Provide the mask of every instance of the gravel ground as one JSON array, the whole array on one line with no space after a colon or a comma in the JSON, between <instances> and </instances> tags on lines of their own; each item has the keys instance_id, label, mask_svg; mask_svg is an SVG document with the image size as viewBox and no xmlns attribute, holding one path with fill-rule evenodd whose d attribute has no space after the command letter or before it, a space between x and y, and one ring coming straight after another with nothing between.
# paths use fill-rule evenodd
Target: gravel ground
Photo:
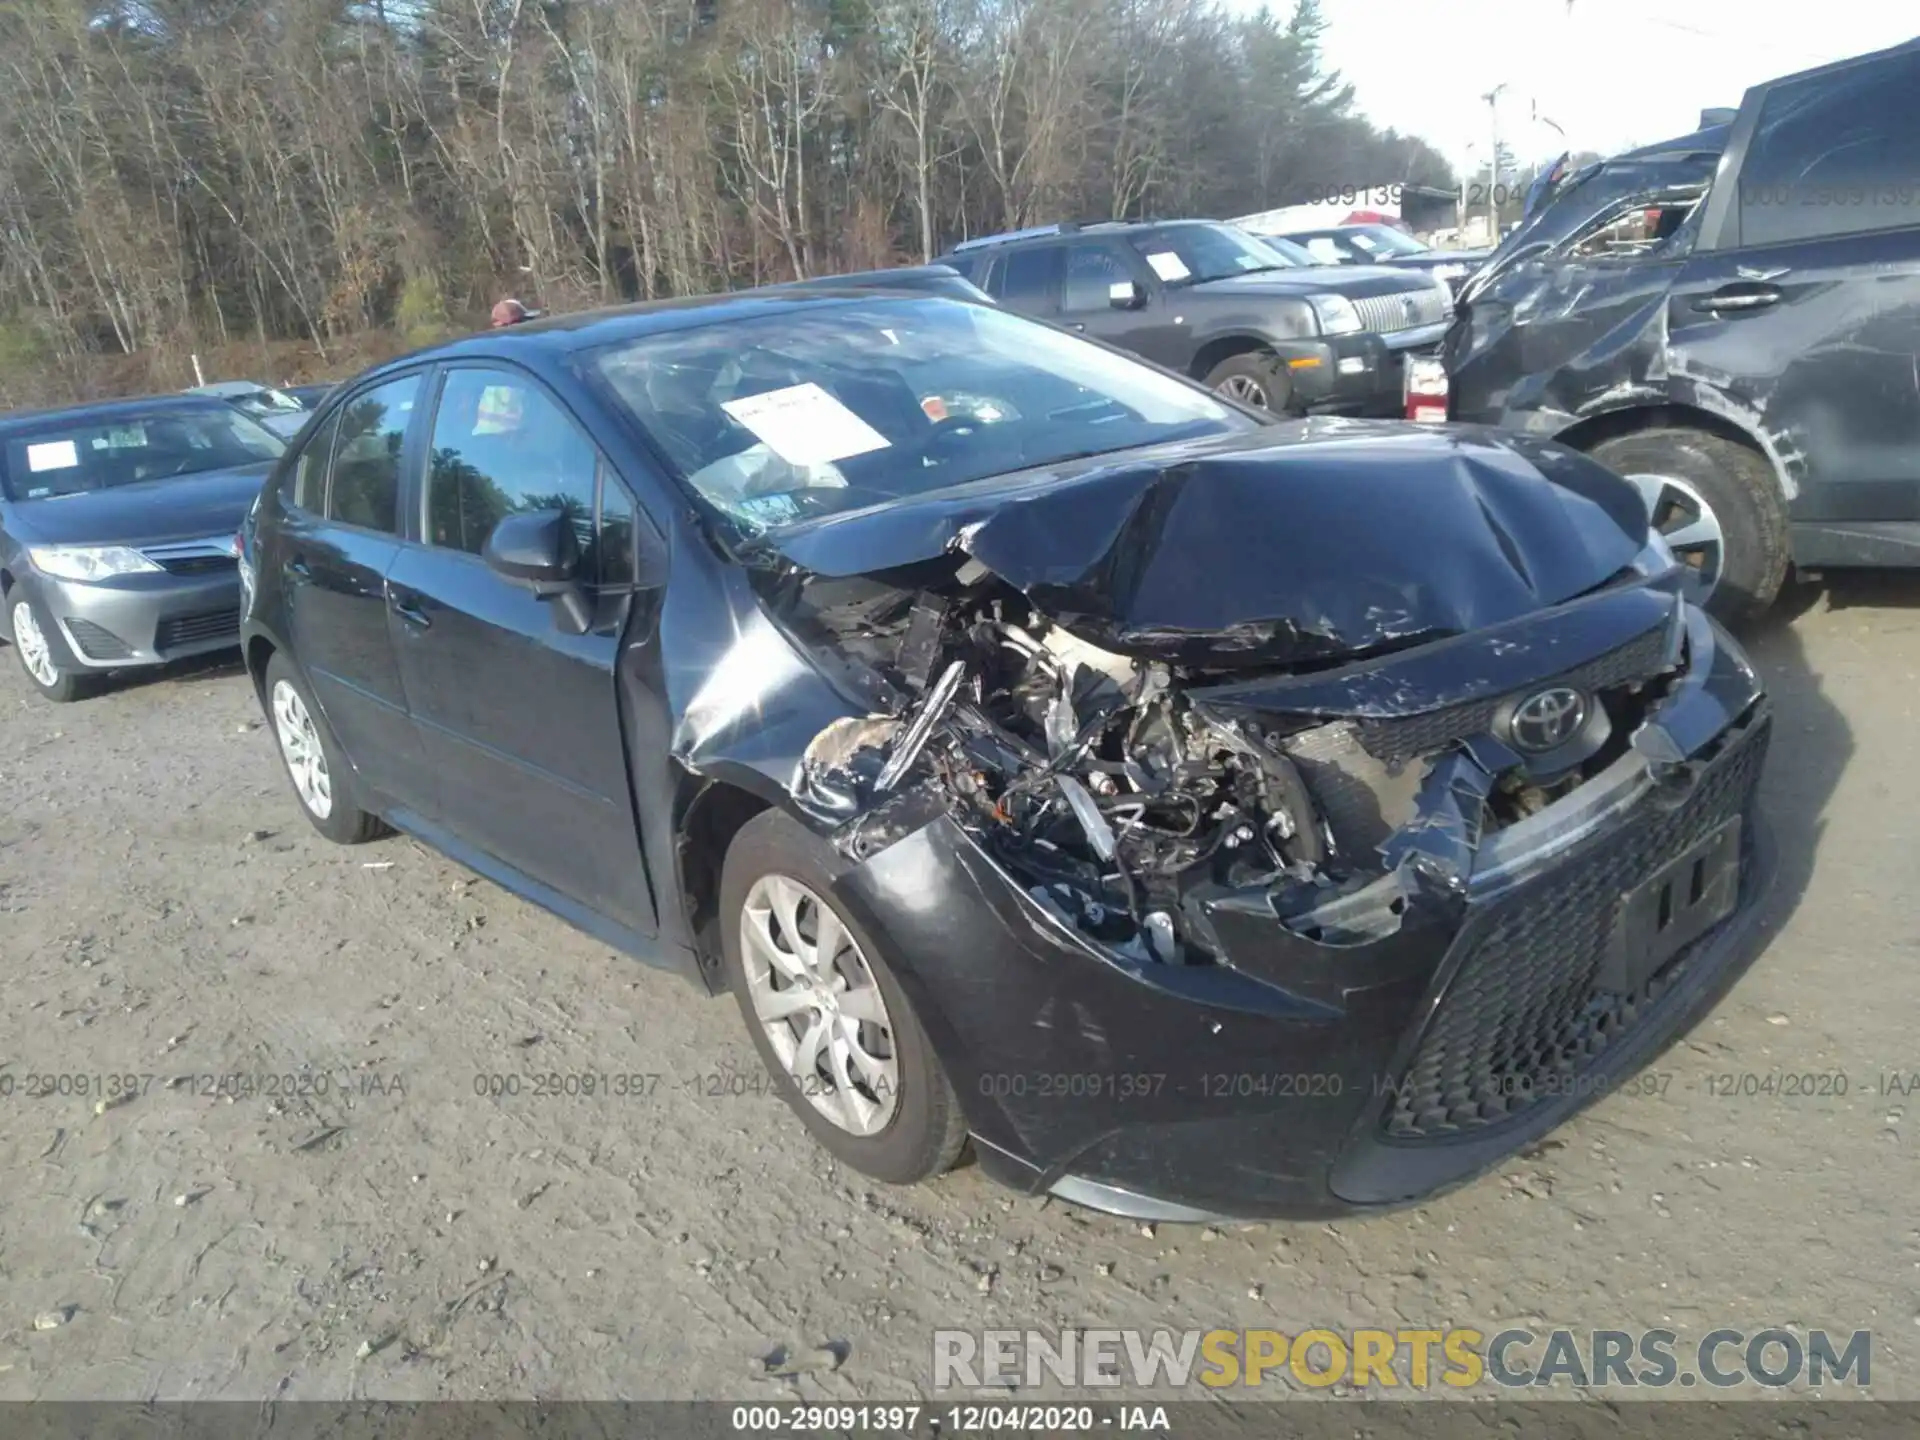
<instances>
[{"instance_id":1,"label":"gravel ground","mask_svg":"<svg viewBox=\"0 0 1920 1440\"><path fill-rule=\"evenodd\" d=\"M0 1119L0 1398L914 1398L929 1390L935 1326L1656 1327L1695 1339L1716 1327L1874 1329L1874 1395L1920 1399L1920 1231L1913 1209L1915 1107L1881 1078L1920 1073L1920 934L1912 881L1920 766L1914 731L1920 582L1860 582L1753 640L1781 718L1765 788L1783 859L1770 948L1711 1017L1660 1062L1667 1093L1611 1096L1529 1156L1442 1202L1360 1223L1157 1230L1004 1193L970 1169L911 1192L876 1187L832 1164L759 1086L757 1061L732 1007L621 957L403 837L352 850L329 847L301 818L243 674L227 666L172 673L65 708L32 697L10 656L0 657L0 1076L15 1077ZM618 1097L482 1096L489 1076L541 1072L659 1076ZM1710 1093L1714 1074L1842 1073L1847 1094L1812 1098ZM28 1075L157 1076L135 1100L97 1112L92 1094L27 1098ZM844 1362L785 1382L761 1378L764 1355L829 1345ZM189 1076L308 1076L278 1093L231 1094Z\"/></svg>"}]
</instances>

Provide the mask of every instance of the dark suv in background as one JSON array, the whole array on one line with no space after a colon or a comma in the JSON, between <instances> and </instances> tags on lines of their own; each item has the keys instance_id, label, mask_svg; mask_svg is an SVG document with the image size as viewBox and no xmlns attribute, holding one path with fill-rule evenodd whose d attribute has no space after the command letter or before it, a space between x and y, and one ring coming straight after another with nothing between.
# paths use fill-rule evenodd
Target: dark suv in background
<instances>
[{"instance_id":1,"label":"dark suv in background","mask_svg":"<svg viewBox=\"0 0 1920 1440\"><path fill-rule=\"evenodd\" d=\"M1264 237L1284 240L1307 251L1316 263L1343 265L1384 265L1420 271L1446 282L1457 294L1469 277L1492 252L1485 249L1439 250L1392 226L1376 223L1324 227Z\"/></svg>"},{"instance_id":2,"label":"dark suv in background","mask_svg":"<svg viewBox=\"0 0 1920 1440\"><path fill-rule=\"evenodd\" d=\"M1588 168L1558 187L1467 285L1446 348L1453 420L1494 423L1586 450L1637 485L1671 548L1698 573L1698 591L1722 617L1761 611L1773 600L1789 567L1920 566L1920 58L1920 41L1766 83L1749 91L1732 122Z\"/></svg>"},{"instance_id":3,"label":"dark suv in background","mask_svg":"<svg viewBox=\"0 0 1920 1440\"><path fill-rule=\"evenodd\" d=\"M1404 411L1403 356L1436 347L1445 335L1453 304L1447 285L1422 274L1383 267L1321 266L1298 247L1256 237L1223 223L1193 221L1047 226L966 241L941 258L1006 307L1112 344L1197 380L1234 399L1278 413L1340 413L1398 417Z\"/></svg>"}]
</instances>

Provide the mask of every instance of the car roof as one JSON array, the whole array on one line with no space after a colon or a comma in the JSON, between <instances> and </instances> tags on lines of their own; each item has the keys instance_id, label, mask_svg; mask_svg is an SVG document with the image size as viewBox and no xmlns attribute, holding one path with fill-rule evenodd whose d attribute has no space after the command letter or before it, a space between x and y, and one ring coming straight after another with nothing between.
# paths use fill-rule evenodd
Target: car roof
<instances>
[{"instance_id":1,"label":"car roof","mask_svg":"<svg viewBox=\"0 0 1920 1440\"><path fill-rule=\"evenodd\" d=\"M882 293L870 285L849 284L846 289L829 288L830 276L813 289L769 287L714 295L675 298L557 315L474 334L403 355L365 373L368 377L427 363L468 359L554 359L577 352L683 330L783 313L796 314L833 308L856 301L881 299L905 303L968 305L972 302L955 296L924 291ZM363 376L335 387L343 390Z\"/></svg>"},{"instance_id":2,"label":"car roof","mask_svg":"<svg viewBox=\"0 0 1920 1440\"><path fill-rule=\"evenodd\" d=\"M950 246L940 260L946 261L1033 243L1053 243L1085 235L1097 237L1122 236L1137 232L1200 225L1218 225L1230 223L1203 216L1188 216L1168 219L1151 219L1046 225L970 238Z\"/></svg>"},{"instance_id":3,"label":"car roof","mask_svg":"<svg viewBox=\"0 0 1920 1440\"><path fill-rule=\"evenodd\" d=\"M77 405L0 413L0 435L31 427L35 428L51 423L74 423L95 420L107 421L166 412L231 414L229 408L220 400L205 395L174 394L160 396L126 397Z\"/></svg>"}]
</instances>

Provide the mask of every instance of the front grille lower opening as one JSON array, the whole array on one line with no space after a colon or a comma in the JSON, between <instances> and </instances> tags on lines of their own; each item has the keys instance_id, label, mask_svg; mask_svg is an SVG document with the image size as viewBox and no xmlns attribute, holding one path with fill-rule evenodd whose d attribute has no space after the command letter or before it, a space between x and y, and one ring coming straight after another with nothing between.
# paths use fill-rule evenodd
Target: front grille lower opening
<instances>
[{"instance_id":1,"label":"front grille lower opening","mask_svg":"<svg viewBox=\"0 0 1920 1440\"><path fill-rule=\"evenodd\" d=\"M1580 1095L1580 1084L1605 1051L1636 1030L1687 972L1711 932L1628 995L1606 991L1596 984L1624 896L1745 809L1766 753L1769 724L1764 718L1730 741L1684 803L1668 809L1650 797L1618 828L1502 900L1456 943L1466 948L1381 1121L1386 1135L1397 1140L1443 1142L1484 1130L1539 1104Z\"/></svg>"}]
</instances>

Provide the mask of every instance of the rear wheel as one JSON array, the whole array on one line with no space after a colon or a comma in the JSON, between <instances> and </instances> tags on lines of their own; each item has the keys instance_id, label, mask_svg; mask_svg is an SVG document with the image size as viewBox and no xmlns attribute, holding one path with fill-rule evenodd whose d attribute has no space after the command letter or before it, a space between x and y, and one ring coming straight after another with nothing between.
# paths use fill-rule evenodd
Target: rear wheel
<instances>
[{"instance_id":1,"label":"rear wheel","mask_svg":"<svg viewBox=\"0 0 1920 1440\"><path fill-rule=\"evenodd\" d=\"M1719 619L1733 622L1756 618L1771 606L1785 577L1789 553L1786 509L1767 459L1746 446L1707 431L1677 426L1645 430L1607 440L1591 449L1592 456L1628 480L1640 492L1652 527L1660 532L1681 563L1694 571L1695 598Z\"/></svg>"},{"instance_id":2,"label":"rear wheel","mask_svg":"<svg viewBox=\"0 0 1920 1440\"><path fill-rule=\"evenodd\" d=\"M1290 378L1278 357L1266 352L1247 352L1224 359L1209 371L1204 382L1211 390L1247 405L1277 414L1288 414L1293 398Z\"/></svg>"},{"instance_id":3,"label":"rear wheel","mask_svg":"<svg viewBox=\"0 0 1920 1440\"><path fill-rule=\"evenodd\" d=\"M306 817L323 836L339 844L359 844L387 833L383 821L358 805L351 771L306 686L285 657L277 653L269 660L264 679L269 715L284 764Z\"/></svg>"},{"instance_id":4,"label":"rear wheel","mask_svg":"<svg viewBox=\"0 0 1920 1440\"><path fill-rule=\"evenodd\" d=\"M815 1139L845 1164L884 1182L913 1185L952 1168L967 1136L958 1101L906 997L870 936L831 899L832 884L845 865L836 851L782 812L767 810L743 826L728 849L721 884L724 960L729 982L754 1043L783 1097Z\"/></svg>"},{"instance_id":5,"label":"rear wheel","mask_svg":"<svg viewBox=\"0 0 1920 1440\"><path fill-rule=\"evenodd\" d=\"M16 588L7 593L6 602L14 649L24 672L36 691L44 698L55 703L67 703L83 698L91 692L93 677L60 666L50 637L53 633L51 621L45 618L23 589Z\"/></svg>"}]
</instances>

